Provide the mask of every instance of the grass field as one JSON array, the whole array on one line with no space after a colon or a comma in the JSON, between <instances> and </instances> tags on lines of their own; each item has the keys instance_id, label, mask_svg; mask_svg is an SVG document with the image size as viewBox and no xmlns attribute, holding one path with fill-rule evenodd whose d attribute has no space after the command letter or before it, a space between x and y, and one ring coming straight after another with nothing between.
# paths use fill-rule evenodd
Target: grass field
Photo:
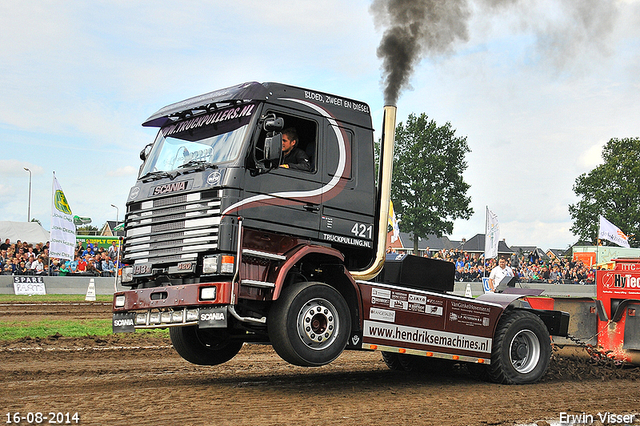
<instances>
[{"instance_id":1,"label":"grass field","mask_svg":"<svg viewBox=\"0 0 640 426\"><path fill-rule=\"evenodd\" d=\"M90 335L104 336L112 334L111 323L111 319L96 319L92 320L44 320L32 322L24 321L0 321L0 340L12 340L26 337L37 338L45 338L49 336L58 334L67 337L80 337Z\"/></svg>"},{"instance_id":2,"label":"grass field","mask_svg":"<svg viewBox=\"0 0 640 426\"><path fill-rule=\"evenodd\" d=\"M53 294L49 295L34 295L30 296L24 295L0 294L0 303L21 302L85 302L85 295L80 294L74 295L57 295ZM96 295L96 301L101 302L112 302L114 296L108 295Z\"/></svg>"},{"instance_id":3,"label":"grass field","mask_svg":"<svg viewBox=\"0 0 640 426\"><path fill-rule=\"evenodd\" d=\"M23 318L11 318L7 320L0 320L0 340L14 340L27 337L36 338L44 338L55 335L66 337L101 336L107 336L112 334L112 327L111 318L79 319L42 319L42 317L29 321ZM82 302L86 301L84 295L36 295L30 296L0 295L0 303L29 303ZM150 333L161 337L168 336L168 330L158 330L137 331L136 334L145 333ZM112 296L103 295L95 297L97 302L112 302Z\"/></svg>"},{"instance_id":4,"label":"grass field","mask_svg":"<svg viewBox=\"0 0 640 426\"><path fill-rule=\"evenodd\" d=\"M14 340L27 337L34 338L46 338L50 336L75 337L94 336L107 336L112 334L111 319L97 319L93 320L46 320L33 322L19 321L0 321L0 340ZM168 330L155 329L151 330L135 331L136 335L149 333L158 337L168 337L169 333Z\"/></svg>"}]
</instances>

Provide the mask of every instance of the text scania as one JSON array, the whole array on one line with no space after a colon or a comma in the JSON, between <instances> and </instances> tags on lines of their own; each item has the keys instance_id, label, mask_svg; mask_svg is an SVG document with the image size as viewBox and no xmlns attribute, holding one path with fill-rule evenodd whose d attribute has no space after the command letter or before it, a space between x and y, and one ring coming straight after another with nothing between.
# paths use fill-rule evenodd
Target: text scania
<instances>
[{"instance_id":1,"label":"text scania","mask_svg":"<svg viewBox=\"0 0 640 426\"><path fill-rule=\"evenodd\" d=\"M491 352L491 339L487 338L451 333L440 331L393 325L370 321L365 321L364 336L369 337L435 346L467 350L471 351L488 353Z\"/></svg>"},{"instance_id":2,"label":"text scania","mask_svg":"<svg viewBox=\"0 0 640 426\"><path fill-rule=\"evenodd\" d=\"M134 323L133 319L128 318L126 319L117 319L113 320L113 326L115 327L132 326L135 324Z\"/></svg>"},{"instance_id":3,"label":"text scania","mask_svg":"<svg viewBox=\"0 0 640 426\"><path fill-rule=\"evenodd\" d=\"M152 195L159 195L177 191L181 191L187 189L187 181L178 182L162 185L156 186L152 191Z\"/></svg>"},{"instance_id":4,"label":"text scania","mask_svg":"<svg viewBox=\"0 0 640 426\"><path fill-rule=\"evenodd\" d=\"M200 315L200 320L204 322L205 321L223 321L225 320L224 313L220 312L215 312L211 313L205 313Z\"/></svg>"}]
</instances>

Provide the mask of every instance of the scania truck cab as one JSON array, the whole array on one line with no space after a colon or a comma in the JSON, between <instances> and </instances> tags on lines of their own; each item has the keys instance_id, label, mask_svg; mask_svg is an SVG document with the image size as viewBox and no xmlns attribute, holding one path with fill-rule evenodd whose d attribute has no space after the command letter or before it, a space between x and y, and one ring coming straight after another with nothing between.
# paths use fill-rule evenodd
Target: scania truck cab
<instances>
[{"instance_id":1,"label":"scania truck cab","mask_svg":"<svg viewBox=\"0 0 640 426\"><path fill-rule=\"evenodd\" d=\"M369 107L365 103L281 84L252 82L213 92L164 107L142 124L159 128L156 140L141 152L142 164L137 182L128 195L125 225L122 284L133 290L116 296L114 308L129 311L115 318L116 331L180 324L200 324L195 333L200 335L207 325L213 328L205 334L219 335L240 334L243 340L268 340L265 317L285 284L312 280L333 281L333 290L343 292L345 298L355 302L354 287L345 274L345 269L362 270L370 266L375 256L376 196L373 157L373 131ZM281 154L281 129L293 126L299 135L299 146L310 158L312 170L308 172L278 167ZM142 308L160 308L156 311L130 312ZM227 299L231 303L222 309L217 304ZM240 327L227 328L232 321Z\"/></svg>"}]
</instances>

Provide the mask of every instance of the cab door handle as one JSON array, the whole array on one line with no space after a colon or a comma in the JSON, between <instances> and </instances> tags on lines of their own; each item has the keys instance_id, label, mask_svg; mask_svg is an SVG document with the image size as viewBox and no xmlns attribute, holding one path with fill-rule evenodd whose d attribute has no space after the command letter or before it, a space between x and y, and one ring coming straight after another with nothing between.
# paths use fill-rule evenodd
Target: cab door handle
<instances>
[{"instance_id":1,"label":"cab door handle","mask_svg":"<svg viewBox=\"0 0 640 426\"><path fill-rule=\"evenodd\" d=\"M315 212L319 211L319 207L320 206L311 204L307 204L302 207L307 211L311 212Z\"/></svg>"}]
</instances>

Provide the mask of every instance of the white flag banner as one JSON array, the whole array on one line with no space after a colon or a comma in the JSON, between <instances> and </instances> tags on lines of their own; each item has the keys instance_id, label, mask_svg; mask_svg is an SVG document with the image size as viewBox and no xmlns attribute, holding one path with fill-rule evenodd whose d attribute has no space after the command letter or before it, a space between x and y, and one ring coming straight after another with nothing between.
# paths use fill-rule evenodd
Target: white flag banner
<instances>
[{"instance_id":1,"label":"white flag banner","mask_svg":"<svg viewBox=\"0 0 640 426\"><path fill-rule=\"evenodd\" d=\"M391 200L390 201L388 223L393 229L393 234L391 237L391 243L393 243L398 240L399 236L399 227L397 219L393 208L393 204Z\"/></svg>"},{"instance_id":2,"label":"white flag banner","mask_svg":"<svg viewBox=\"0 0 640 426\"><path fill-rule=\"evenodd\" d=\"M485 246L485 259L493 258L498 256L498 247L500 235L498 220L497 216L487 208L486 209Z\"/></svg>"},{"instance_id":3,"label":"white flag banner","mask_svg":"<svg viewBox=\"0 0 640 426\"><path fill-rule=\"evenodd\" d=\"M65 196L54 174L53 179L52 212L51 218L50 241L50 248L49 253L50 257L68 260L73 260L76 242L76 228L73 219L72 212Z\"/></svg>"},{"instance_id":4,"label":"white flag banner","mask_svg":"<svg viewBox=\"0 0 640 426\"><path fill-rule=\"evenodd\" d=\"M599 223L599 227L598 238L607 240L612 242L618 245L623 247L630 248L628 240L628 236L624 234L621 230L606 219L602 216L600 216Z\"/></svg>"}]
</instances>

